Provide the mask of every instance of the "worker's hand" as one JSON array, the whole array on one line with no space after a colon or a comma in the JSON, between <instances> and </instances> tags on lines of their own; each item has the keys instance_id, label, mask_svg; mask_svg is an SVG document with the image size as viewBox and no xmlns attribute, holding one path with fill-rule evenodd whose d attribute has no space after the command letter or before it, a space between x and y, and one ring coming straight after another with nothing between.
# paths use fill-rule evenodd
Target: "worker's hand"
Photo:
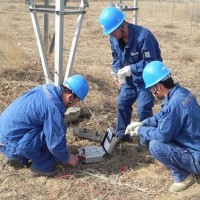
<instances>
[{"instance_id":1,"label":"worker's hand","mask_svg":"<svg viewBox=\"0 0 200 200\"><path fill-rule=\"evenodd\" d=\"M70 157L68 161L68 164L72 166L73 167L74 167L78 166L79 162L79 160L78 156L71 154L70 153Z\"/></svg>"},{"instance_id":2,"label":"worker's hand","mask_svg":"<svg viewBox=\"0 0 200 200\"><path fill-rule=\"evenodd\" d=\"M121 85L121 84L118 79L114 77L114 82L119 88Z\"/></svg>"},{"instance_id":3,"label":"worker's hand","mask_svg":"<svg viewBox=\"0 0 200 200\"><path fill-rule=\"evenodd\" d=\"M126 82L121 83L118 78L118 74L114 72L111 72L111 74L114 78L114 80L115 84L119 87Z\"/></svg>"},{"instance_id":4,"label":"worker's hand","mask_svg":"<svg viewBox=\"0 0 200 200\"><path fill-rule=\"evenodd\" d=\"M131 74L131 69L129 64L128 66L126 66L121 69L119 69L117 75L118 73L118 77L124 78L122 77L126 78L124 77L130 77L132 73Z\"/></svg>"},{"instance_id":5,"label":"worker's hand","mask_svg":"<svg viewBox=\"0 0 200 200\"><path fill-rule=\"evenodd\" d=\"M127 133L131 134L129 133L134 132L135 128L142 126L142 122L132 122L132 123L128 125L125 131L125 134L129 134Z\"/></svg>"}]
</instances>

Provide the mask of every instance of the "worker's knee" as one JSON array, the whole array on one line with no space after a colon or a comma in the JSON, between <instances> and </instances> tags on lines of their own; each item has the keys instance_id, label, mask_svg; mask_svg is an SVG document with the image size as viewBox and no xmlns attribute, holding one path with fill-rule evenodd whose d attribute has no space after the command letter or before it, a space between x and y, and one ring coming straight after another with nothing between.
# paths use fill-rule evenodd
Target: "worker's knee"
<instances>
[{"instance_id":1,"label":"worker's knee","mask_svg":"<svg viewBox=\"0 0 200 200\"><path fill-rule=\"evenodd\" d=\"M158 157L162 156L162 155L164 152L163 147L163 143L159 142L161 141L155 140L151 140L149 143L149 150L151 154L154 158L158 158Z\"/></svg>"}]
</instances>

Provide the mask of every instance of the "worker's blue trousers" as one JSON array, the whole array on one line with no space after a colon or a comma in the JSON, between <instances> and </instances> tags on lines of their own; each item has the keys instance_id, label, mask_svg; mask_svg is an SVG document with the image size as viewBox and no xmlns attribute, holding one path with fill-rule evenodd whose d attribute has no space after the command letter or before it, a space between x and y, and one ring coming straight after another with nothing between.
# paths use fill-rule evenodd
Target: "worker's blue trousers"
<instances>
[{"instance_id":1,"label":"worker's blue trousers","mask_svg":"<svg viewBox=\"0 0 200 200\"><path fill-rule=\"evenodd\" d=\"M183 148L179 146L175 143L163 143L157 140L151 140L149 144L149 149L153 157L163 164L169 169L171 170L171 173L175 182L180 182L184 180L189 174L200 174L200 152L195 152L189 149Z\"/></svg>"},{"instance_id":2,"label":"worker's blue trousers","mask_svg":"<svg viewBox=\"0 0 200 200\"><path fill-rule=\"evenodd\" d=\"M137 118L141 121L153 115L152 107L154 106L154 99L149 89L145 89L144 85L139 86L141 87L136 87L132 85L125 84L121 86L120 91L118 95L117 110L117 124L116 131L119 138L122 138L124 135L126 127L130 124L132 115L132 107L133 103L137 101Z\"/></svg>"},{"instance_id":3,"label":"worker's blue trousers","mask_svg":"<svg viewBox=\"0 0 200 200\"><path fill-rule=\"evenodd\" d=\"M46 146L42 146L44 147L42 148L40 154L38 155L38 159L33 160L31 167L34 169L36 169L40 171L47 172L52 172L54 170L56 163L56 161L54 157Z\"/></svg>"},{"instance_id":4,"label":"worker's blue trousers","mask_svg":"<svg viewBox=\"0 0 200 200\"><path fill-rule=\"evenodd\" d=\"M51 153L47 147L46 142L42 139L41 141L40 138L40 134L38 134L38 136L36 140L39 141L39 146L35 146L35 149L33 149L30 151L21 150L10 143L5 141L1 140L0 141L6 145L0 146L0 152L4 154L5 156L11 160L15 159L16 160L22 164L25 165L27 165L28 160L32 160L32 164L31 167L37 170L44 172L52 172L54 169L57 162L54 157ZM32 145L32 143L34 147L34 141L30 141L30 145Z\"/></svg>"}]
</instances>

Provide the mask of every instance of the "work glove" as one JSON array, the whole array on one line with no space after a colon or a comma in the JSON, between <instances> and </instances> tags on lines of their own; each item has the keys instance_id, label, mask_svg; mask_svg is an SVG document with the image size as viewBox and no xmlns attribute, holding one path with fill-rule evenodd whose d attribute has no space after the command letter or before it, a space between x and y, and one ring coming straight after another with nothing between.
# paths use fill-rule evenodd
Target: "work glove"
<instances>
[{"instance_id":1,"label":"work glove","mask_svg":"<svg viewBox=\"0 0 200 200\"><path fill-rule=\"evenodd\" d=\"M135 131L135 128L142 126L142 122L134 122L130 123L127 127L125 131L125 134L127 134Z\"/></svg>"},{"instance_id":2,"label":"work glove","mask_svg":"<svg viewBox=\"0 0 200 200\"><path fill-rule=\"evenodd\" d=\"M120 86L122 84L126 83L126 82L125 78L124 80L120 80L117 73L113 72L111 72L111 75L114 76L114 79L117 85Z\"/></svg>"},{"instance_id":3,"label":"work glove","mask_svg":"<svg viewBox=\"0 0 200 200\"><path fill-rule=\"evenodd\" d=\"M140 135L139 134L139 130L140 126L137 126L133 132L132 134L132 131L130 135L133 136L135 135L136 136Z\"/></svg>"},{"instance_id":4,"label":"work glove","mask_svg":"<svg viewBox=\"0 0 200 200\"><path fill-rule=\"evenodd\" d=\"M123 78L128 77L132 76L131 75L131 69L129 64L128 66L126 66L121 69L119 69L117 75L118 73L118 77L125 77Z\"/></svg>"},{"instance_id":5,"label":"work glove","mask_svg":"<svg viewBox=\"0 0 200 200\"><path fill-rule=\"evenodd\" d=\"M123 84L127 83L126 82L126 77L130 77L132 73L131 72L130 65L125 67L124 66L121 70L120 68L117 73L113 72L111 72L111 76L112 74L116 80L117 80L120 85Z\"/></svg>"},{"instance_id":6,"label":"work glove","mask_svg":"<svg viewBox=\"0 0 200 200\"><path fill-rule=\"evenodd\" d=\"M139 131L138 131L140 127L140 126L137 127L133 130L135 131L130 131L130 135L133 136L138 136L139 135Z\"/></svg>"}]
</instances>

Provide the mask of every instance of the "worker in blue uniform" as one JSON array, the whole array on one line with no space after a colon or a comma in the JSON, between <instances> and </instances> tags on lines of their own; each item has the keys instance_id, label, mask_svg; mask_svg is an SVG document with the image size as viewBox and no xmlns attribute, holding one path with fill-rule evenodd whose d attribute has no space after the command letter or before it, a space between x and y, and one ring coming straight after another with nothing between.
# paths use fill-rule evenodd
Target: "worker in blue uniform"
<instances>
[{"instance_id":1,"label":"worker in blue uniform","mask_svg":"<svg viewBox=\"0 0 200 200\"><path fill-rule=\"evenodd\" d=\"M118 9L114 7L107 7L101 12L100 17L100 24L103 29L103 33L110 36L110 41L112 52L113 61L112 66L112 73L114 76L114 80L120 89L118 96L117 105L117 121L116 130L118 137L124 140L128 139L125 133L126 126L131 122L132 108L133 103L137 101L137 116L140 122L141 121L153 115L152 107L154 106L154 99L149 89L145 89L144 82L142 77L142 73L145 66L150 62L154 60L158 60L162 61L160 48L158 43L155 37L148 29L141 26L131 24L125 21L125 14Z\"/></svg>"},{"instance_id":2,"label":"worker in blue uniform","mask_svg":"<svg viewBox=\"0 0 200 200\"><path fill-rule=\"evenodd\" d=\"M133 122L126 128L126 133L131 133L131 135L139 135L141 144L149 144L149 149L153 157L170 169L174 182L170 188L170 192L178 192L188 188L195 182L194 174L200 174L200 107L197 101L190 91L182 87L177 83L175 84L171 76L171 70L161 62L157 61L153 61L146 66L143 72L143 78L147 89L150 88L151 92L159 99L164 99L161 110L155 115L140 122Z\"/></svg>"},{"instance_id":3,"label":"worker in blue uniform","mask_svg":"<svg viewBox=\"0 0 200 200\"><path fill-rule=\"evenodd\" d=\"M10 165L15 167L18 166L27 166L31 165L31 176L38 176L42 175L47 176L54 176L56 172L55 166L59 162L64 164L68 164L74 167L78 165L79 161L77 156L69 153L66 140L66 135L67 127L64 120L64 115L67 109L75 105L87 96L89 89L88 81L81 75L74 75L64 80L63 84L59 86L55 86L50 84L45 84L34 88L20 96L8 106L0 116L0 152L4 154L6 157L4 164Z\"/></svg>"}]
</instances>

